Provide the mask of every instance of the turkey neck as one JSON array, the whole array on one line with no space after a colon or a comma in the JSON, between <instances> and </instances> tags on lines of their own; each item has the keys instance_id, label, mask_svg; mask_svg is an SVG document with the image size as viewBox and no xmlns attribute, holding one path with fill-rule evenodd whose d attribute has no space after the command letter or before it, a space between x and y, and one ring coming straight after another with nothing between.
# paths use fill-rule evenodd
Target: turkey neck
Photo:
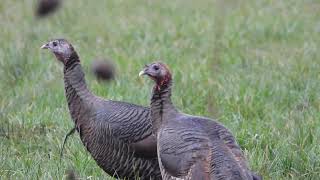
<instances>
[{"instance_id":1,"label":"turkey neck","mask_svg":"<svg viewBox=\"0 0 320 180\"><path fill-rule=\"evenodd\" d=\"M171 94L172 80L169 80L166 84L160 87L157 85L154 86L151 101L151 115L153 131L155 133L157 133L161 125L162 124L167 123L167 122L169 118L167 117L173 116L178 112L172 103L171 98Z\"/></svg>"},{"instance_id":2,"label":"turkey neck","mask_svg":"<svg viewBox=\"0 0 320 180\"><path fill-rule=\"evenodd\" d=\"M65 89L65 93L67 100L70 113L73 120L76 124L84 118L86 118L82 115L86 114L85 112L89 113L88 112L93 105L93 103L92 103L95 98L95 96L91 93L87 87L85 80L85 76L81 65L80 66L80 61L77 55L75 54L74 56L70 56L72 57L66 61L64 68L64 77Z\"/></svg>"}]
</instances>

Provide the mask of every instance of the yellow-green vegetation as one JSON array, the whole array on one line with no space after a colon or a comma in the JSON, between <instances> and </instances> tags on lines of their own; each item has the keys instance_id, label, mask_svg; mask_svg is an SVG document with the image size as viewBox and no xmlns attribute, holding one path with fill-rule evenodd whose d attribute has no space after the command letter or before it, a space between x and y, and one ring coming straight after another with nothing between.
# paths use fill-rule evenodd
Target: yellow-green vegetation
<instances>
[{"instance_id":1,"label":"yellow-green vegetation","mask_svg":"<svg viewBox=\"0 0 320 180\"><path fill-rule=\"evenodd\" d=\"M38 49L42 44L53 38L66 38L74 45L80 56L87 75L87 82L94 93L105 98L125 101L148 106L152 82L146 79L141 79L137 76L144 64L160 59L171 67L174 77L174 102L182 111L192 114L213 117L221 122L233 132L246 155L252 169L260 174L266 179L318 179L320 175L320 97L319 71L320 67L320 2L315 0L296 1L256 0L247 1L193 0L129 0L91 0L63 1L62 7L50 17L39 19L34 17L35 0L10 0L0 2L0 90L0 179L62 179L66 170L73 168L80 177L97 179L109 177L96 164L87 152L76 134L70 138L66 146L63 159L59 161L59 152L64 136L74 125L70 119L64 94L63 77L63 67L50 52ZM97 57L111 57L117 66L117 80L111 83L100 84L88 73L92 60Z\"/></svg>"}]
</instances>

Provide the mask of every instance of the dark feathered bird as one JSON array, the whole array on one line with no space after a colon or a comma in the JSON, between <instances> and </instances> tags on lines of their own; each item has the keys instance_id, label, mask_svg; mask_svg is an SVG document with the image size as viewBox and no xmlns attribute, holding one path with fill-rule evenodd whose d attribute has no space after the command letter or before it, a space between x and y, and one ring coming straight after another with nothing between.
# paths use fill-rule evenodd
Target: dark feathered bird
<instances>
[{"instance_id":1,"label":"dark feathered bird","mask_svg":"<svg viewBox=\"0 0 320 180\"><path fill-rule=\"evenodd\" d=\"M151 122L149 116L149 109L144 107L124 102L107 100L93 95L86 85L85 77L78 55L70 43L63 39L56 39L42 46L41 49L50 49L54 54L58 60L64 64L64 75L65 93L71 117L75 124L76 129L84 145L101 168L107 173L112 176L119 178L133 179L137 178L144 179L161 179L161 175L157 159L156 150L156 138L152 135Z\"/></svg>"},{"instance_id":2,"label":"dark feathered bird","mask_svg":"<svg viewBox=\"0 0 320 180\"><path fill-rule=\"evenodd\" d=\"M98 60L94 60L92 64L92 72L99 81L109 81L115 78L115 70L114 65L110 60L102 59L96 59Z\"/></svg>"},{"instance_id":3,"label":"dark feathered bird","mask_svg":"<svg viewBox=\"0 0 320 180\"><path fill-rule=\"evenodd\" d=\"M179 112L172 103L171 98L172 76L167 66L161 63L153 63L145 67L146 68L138 75L147 75L156 82L153 88L153 92L151 100L151 118L153 127L153 131L157 136L157 147L159 163L163 179L172 179L213 180L220 179L247 180L259 178L249 170L246 160L239 146L230 131L221 124L208 118L193 116Z\"/></svg>"},{"instance_id":4,"label":"dark feathered bird","mask_svg":"<svg viewBox=\"0 0 320 180\"><path fill-rule=\"evenodd\" d=\"M67 170L65 174L66 178L64 179L69 180L79 180L80 179L76 174L74 170L70 169L68 170Z\"/></svg>"},{"instance_id":5,"label":"dark feathered bird","mask_svg":"<svg viewBox=\"0 0 320 180\"><path fill-rule=\"evenodd\" d=\"M61 4L61 0L39 0L37 4L35 15L39 17L43 17L48 15L52 13L59 8Z\"/></svg>"}]
</instances>

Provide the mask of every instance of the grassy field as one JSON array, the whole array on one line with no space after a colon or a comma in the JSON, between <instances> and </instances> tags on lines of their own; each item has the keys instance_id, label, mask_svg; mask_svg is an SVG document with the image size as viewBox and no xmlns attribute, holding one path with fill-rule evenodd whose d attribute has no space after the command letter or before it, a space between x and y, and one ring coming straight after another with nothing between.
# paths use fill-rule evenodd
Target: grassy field
<instances>
[{"instance_id":1,"label":"grassy field","mask_svg":"<svg viewBox=\"0 0 320 180\"><path fill-rule=\"evenodd\" d=\"M296 1L288 0L284 1L268 0L255 1L171 0L124 1L120 0L66 1L57 12L48 18L38 19L34 17L35 1L29 0L0 1L0 90L0 179L63 179L66 170L74 169L81 178L96 179L108 177L96 164L84 148L77 134L71 137L66 146L64 157L60 162L59 153L64 136L73 125L70 119L64 94L62 67L48 51L42 51L38 48L51 38L63 37L72 42L79 53L87 75L87 82L94 93L109 99L122 100L148 106L152 82L139 78L138 74L144 64L161 59L171 67L174 77L174 102L183 112L216 118L233 132L248 158L251 168L267 179L318 179L320 175L320 86L319 82L320 58L320 2L315 0ZM107 84L99 84L89 73L91 61L97 57L108 57L113 59L117 67L117 80Z\"/></svg>"}]
</instances>

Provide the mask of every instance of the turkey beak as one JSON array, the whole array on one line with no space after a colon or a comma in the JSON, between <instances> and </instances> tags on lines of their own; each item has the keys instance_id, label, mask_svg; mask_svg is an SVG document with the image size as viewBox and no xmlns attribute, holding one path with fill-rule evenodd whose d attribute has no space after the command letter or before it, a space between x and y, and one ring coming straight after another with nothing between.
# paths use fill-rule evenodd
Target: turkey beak
<instances>
[{"instance_id":1,"label":"turkey beak","mask_svg":"<svg viewBox=\"0 0 320 180\"><path fill-rule=\"evenodd\" d=\"M139 72L139 76L141 77L141 76L146 74L145 70L143 70Z\"/></svg>"},{"instance_id":2,"label":"turkey beak","mask_svg":"<svg viewBox=\"0 0 320 180\"><path fill-rule=\"evenodd\" d=\"M146 67L141 71L139 73L140 78L142 75L148 75L148 66L144 66Z\"/></svg>"},{"instance_id":3,"label":"turkey beak","mask_svg":"<svg viewBox=\"0 0 320 180\"><path fill-rule=\"evenodd\" d=\"M50 45L49 47L49 43L43 45L39 48L44 49L49 49Z\"/></svg>"}]
</instances>

